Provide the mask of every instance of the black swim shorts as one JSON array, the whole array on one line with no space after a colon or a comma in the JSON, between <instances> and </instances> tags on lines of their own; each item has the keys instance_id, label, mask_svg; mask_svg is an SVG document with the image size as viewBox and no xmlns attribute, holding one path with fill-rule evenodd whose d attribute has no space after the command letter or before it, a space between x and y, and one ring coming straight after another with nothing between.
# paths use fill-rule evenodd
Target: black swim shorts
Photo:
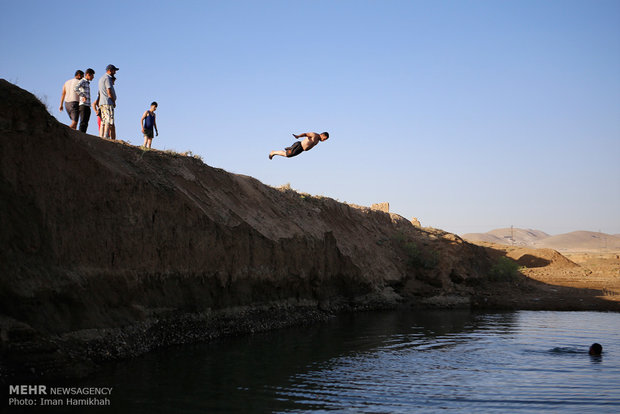
<instances>
[{"instance_id":1,"label":"black swim shorts","mask_svg":"<svg viewBox=\"0 0 620 414\"><path fill-rule=\"evenodd\" d=\"M293 157L300 154L300 153L304 151L302 146L300 142L296 141L292 146L285 148L287 157Z\"/></svg>"},{"instance_id":2,"label":"black swim shorts","mask_svg":"<svg viewBox=\"0 0 620 414\"><path fill-rule=\"evenodd\" d=\"M69 102L65 102L65 109L71 120L77 122L79 119L79 102L77 101L73 101Z\"/></svg>"}]
</instances>

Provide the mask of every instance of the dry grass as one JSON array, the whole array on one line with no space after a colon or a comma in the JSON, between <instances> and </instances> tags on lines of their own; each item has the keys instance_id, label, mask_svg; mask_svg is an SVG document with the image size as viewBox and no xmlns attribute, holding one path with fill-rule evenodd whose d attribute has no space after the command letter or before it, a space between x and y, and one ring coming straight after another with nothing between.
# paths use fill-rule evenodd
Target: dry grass
<instances>
[{"instance_id":1,"label":"dry grass","mask_svg":"<svg viewBox=\"0 0 620 414\"><path fill-rule=\"evenodd\" d=\"M162 151L163 152L170 155L184 157L191 157L204 162L202 156L195 154L191 151L179 152L173 149L167 149Z\"/></svg>"}]
</instances>

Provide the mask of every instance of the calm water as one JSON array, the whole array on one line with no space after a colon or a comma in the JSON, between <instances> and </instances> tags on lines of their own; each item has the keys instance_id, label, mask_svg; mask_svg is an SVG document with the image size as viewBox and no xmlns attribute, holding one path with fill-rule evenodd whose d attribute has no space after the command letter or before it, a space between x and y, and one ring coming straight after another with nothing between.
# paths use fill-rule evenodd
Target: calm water
<instances>
[{"instance_id":1,"label":"calm water","mask_svg":"<svg viewBox=\"0 0 620 414\"><path fill-rule=\"evenodd\" d=\"M521 312L476 314L465 311L369 313L340 316L328 323L306 328L297 328L238 338L225 339L214 343L172 348L112 366L78 385L113 386L112 405L114 412L128 413L305 412L326 412L409 413L417 411L502 412L620 412L620 314L589 312ZM602 357L590 357L586 350L593 341L604 345ZM108 408L99 412L113 412Z\"/></svg>"}]
</instances>

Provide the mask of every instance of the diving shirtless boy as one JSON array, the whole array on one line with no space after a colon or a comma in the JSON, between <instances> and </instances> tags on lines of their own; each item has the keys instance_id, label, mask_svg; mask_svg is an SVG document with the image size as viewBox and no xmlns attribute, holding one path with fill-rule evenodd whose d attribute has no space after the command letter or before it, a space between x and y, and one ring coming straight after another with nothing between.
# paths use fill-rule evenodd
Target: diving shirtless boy
<instances>
[{"instance_id":1,"label":"diving shirtless boy","mask_svg":"<svg viewBox=\"0 0 620 414\"><path fill-rule=\"evenodd\" d=\"M329 137L329 132L324 132L320 134L313 132L309 132L298 135L292 134L297 139L304 137L306 138L301 141L297 141L291 146L284 149L286 150L271 151L269 155L270 160L276 155L289 158L298 155L304 151L308 151L318 144L321 141L326 141Z\"/></svg>"}]
</instances>

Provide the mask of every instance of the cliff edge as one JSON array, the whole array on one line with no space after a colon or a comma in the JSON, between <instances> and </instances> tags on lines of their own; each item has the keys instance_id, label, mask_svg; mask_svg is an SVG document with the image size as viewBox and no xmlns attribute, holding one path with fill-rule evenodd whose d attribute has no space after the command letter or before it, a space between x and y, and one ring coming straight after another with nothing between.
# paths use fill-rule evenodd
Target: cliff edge
<instances>
[{"instance_id":1,"label":"cliff edge","mask_svg":"<svg viewBox=\"0 0 620 414\"><path fill-rule=\"evenodd\" d=\"M492 262L485 250L439 230L419 228L400 216L264 185L253 178L210 167L194 157L147 150L74 131L56 121L32 94L0 79L0 346L0 375L80 375L105 360L136 355L164 345L204 340L224 334L256 331L321 319L336 311L387 307L405 303L421 306L438 297L455 297L468 306Z\"/></svg>"}]
</instances>

